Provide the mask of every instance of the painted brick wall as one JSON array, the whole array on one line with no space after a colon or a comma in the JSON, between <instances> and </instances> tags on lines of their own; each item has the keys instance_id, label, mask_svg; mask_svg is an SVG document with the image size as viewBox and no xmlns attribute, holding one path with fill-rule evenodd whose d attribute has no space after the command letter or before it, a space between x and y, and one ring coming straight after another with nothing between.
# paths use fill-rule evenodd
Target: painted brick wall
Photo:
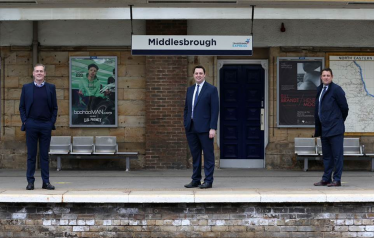
<instances>
[{"instance_id":1,"label":"painted brick wall","mask_svg":"<svg viewBox=\"0 0 374 238\"><path fill-rule=\"evenodd\" d=\"M183 124L183 114L185 95L188 80L187 75L188 62L186 56L146 56L146 103L145 107L146 113L146 144L145 167L149 169L182 169L187 167L187 144ZM146 26L148 35L187 35L187 21L168 21L147 21Z\"/></svg>"},{"instance_id":2,"label":"painted brick wall","mask_svg":"<svg viewBox=\"0 0 374 238\"><path fill-rule=\"evenodd\" d=\"M374 237L374 203L296 204L23 204L1 203L0 208L0 237L85 237L89 238L96 237L262 237L266 238L281 237L322 237L327 238L350 237Z\"/></svg>"}]
</instances>

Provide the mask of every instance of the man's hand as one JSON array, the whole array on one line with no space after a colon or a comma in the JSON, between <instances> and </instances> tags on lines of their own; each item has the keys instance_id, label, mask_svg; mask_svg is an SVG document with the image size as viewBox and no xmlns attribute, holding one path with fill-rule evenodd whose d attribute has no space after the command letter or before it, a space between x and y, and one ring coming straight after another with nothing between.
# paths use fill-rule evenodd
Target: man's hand
<instances>
[{"instance_id":1,"label":"man's hand","mask_svg":"<svg viewBox=\"0 0 374 238\"><path fill-rule=\"evenodd\" d=\"M210 129L209 133L209 137L210 139L214 138L216 134L216 130L212 129Z\"/></svg>"}]
</instances>

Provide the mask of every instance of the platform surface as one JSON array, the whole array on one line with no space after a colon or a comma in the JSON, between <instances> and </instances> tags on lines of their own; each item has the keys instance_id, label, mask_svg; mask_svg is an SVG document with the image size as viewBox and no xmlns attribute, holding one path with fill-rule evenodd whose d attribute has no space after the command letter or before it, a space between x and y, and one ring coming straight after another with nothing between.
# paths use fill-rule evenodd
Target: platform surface
<instances>
[{"instance_id":1,"label":"platform surface","mask_svg":"<svg viewBox=\"0 0 374 238\"><path fill-rule=\"evenodd\" d=\"M27 184L25 176L26 172L21 170L0 170L0 203L121 203L303 203L344 202L374 202L374 173L367 171L343 171L342 187L331 188L327 187L316 187L312 184L319 181L322 175L321 171L304 172L300 171L279 171L260 169L216 169L213 189L186 189L183 185L190 182L192 170L164 170L154 171L144 170L127 172L123 171L50 171L50 181L57 189L53 191L41 189L42 183L40 175L40 171L36 171L35 190L31 191L24 190Z\"/></svg>"}]
</instances>

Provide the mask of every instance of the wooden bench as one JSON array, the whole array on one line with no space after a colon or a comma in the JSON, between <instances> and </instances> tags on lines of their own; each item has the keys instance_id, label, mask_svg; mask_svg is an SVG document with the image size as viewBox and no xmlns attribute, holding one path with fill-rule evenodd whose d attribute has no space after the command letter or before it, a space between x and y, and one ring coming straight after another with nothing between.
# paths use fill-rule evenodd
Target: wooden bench
<instances>
[{"instance_id":1,"label":"wooden bench","mask_svg":"<svg viewBox=\"0 0 374 238\"><path fill-rule=\"evenodd\" d=\"M138 159L138 152L122 152L118 151L118 145L116 142L116 136L96 136L94 141L94 136L81 136L73 137L73 143L71 144L71 136L52 136L51 139L50 151L49 153L51 157L57 157L57 171L60 171L62 167L61 160L62 158L75 159L126 159L126 171L130 171L130 159Z\"/></svg>"},{"instance_id":2,"label":"wooden bench","mask_svg":"<svg viewBox=\"0 0 374 238\"><path fill-rule=\"evenodd\" d=\"M321 138L314 139L316 138L295 138L295 152L297 160L304 160L304 171L308 171L308 164L309 160L321 160L323 159ZM359 138L344 138L343 152L344 160L371 160L371 171L374 172L374 153L370 153L366 154L364 152L364 145L360 145Z\"/></svg>"}]
</instances>

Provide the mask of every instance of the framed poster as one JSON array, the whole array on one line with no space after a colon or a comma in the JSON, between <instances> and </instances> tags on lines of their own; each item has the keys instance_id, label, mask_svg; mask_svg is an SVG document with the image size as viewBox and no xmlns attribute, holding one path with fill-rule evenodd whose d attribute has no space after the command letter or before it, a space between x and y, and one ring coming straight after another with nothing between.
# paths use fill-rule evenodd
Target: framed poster
<instances>
[{"instance_id":1,"label":"framed poster","mask_svg":"<svg viewBox=\"0 0 374 238\"><path fill-rule=\"evenodd\" d=\"M70 127L117 127L118 122L117 115L117 57L113 56L103 57L98 57L70 57L70 68L69 72L70 84L70 101L69 105L70 111Z\"/></svg>"},{"instance_id":2,"label":"framed poster","mask_svg":"<svg viewBox=\"0 0 374 238\"><path fill-rule=\"evenodd\" d=\"M320 77L321 70L324 68L324 57L278 57L277 62L277 127L314 127L314 118L315 100L317 89L321 82Z\"/></svg>"},{"instance_id":3,"label":"framed poster","mask_svg":"<svg viewBox=\"0 0 374 238\"><path fill-rule=\"evenodd\" d=\"M345 93L349 109L348 117L345 122L345 134L351 136L370 136L374 135L374 112L373 114L374 106L374 52L333 52L326 54L328 67L332 68L333 74L333 82L341 86Z\"/></svg>"}]
</instances>

